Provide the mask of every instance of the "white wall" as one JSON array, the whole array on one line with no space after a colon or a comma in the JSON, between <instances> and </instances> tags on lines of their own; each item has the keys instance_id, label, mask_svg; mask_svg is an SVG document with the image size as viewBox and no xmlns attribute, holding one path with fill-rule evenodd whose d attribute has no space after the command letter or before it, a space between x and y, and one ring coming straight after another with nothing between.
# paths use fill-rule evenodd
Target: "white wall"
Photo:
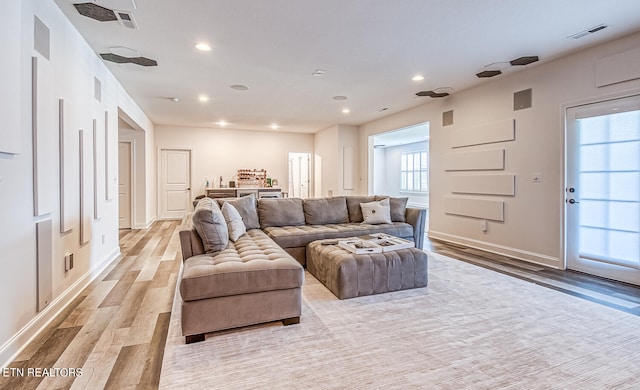
<instances>
[{"instance_id":1,"label":"white wall","mask_svg":"<svg viewBox=\"0 0 640 390\"><path fill-rule=\"evenodd\" d=\"M268 132L214 128L201 128L162 126L155 126L155 140L157 149L166 148L184 148L193 150L192 192L193 196L204 194L205 176L212 184L218 185L221 175L225 185L234 178L238 169L266 169L268 177L277 179L280 187L286 191L288 187L288 152L313 153L313 135L308 134L285 132Z\"/></svg>"},{"instance_id":2,"label":"white wall","mask_svg":"<svg viewBox=\"0 0 640 390\"><path fill-rule=\"evenodd\" d=\"M481 248L560 268L564 267L563 229L564 197L564 108L569 105L640 92L640 80L628 81L600 88L595 87L595 63L600 58L639 47L640 32L621 39L523 70L501 75L475 88L455 93L447 98L430 101L423 105L360 126L360 149L367 150L368 136L426 121L431 123L430 224L430 236ZM482 150L500 148L506 149L506 165L504 173L516 174L516 196L505 198L505 222L489 222L488 232L482 232L477 219L444 214L443 198L449 194L449 180L452 174L444 171L444 154L452 151L451 131L506 119L516 119L516 141L469 147L464 150ZM528 109L513 111L513 93L529 88L533 90L533 106ZM442 127L442 112L454 109L454 125ZM368 153L361 153L360 168L366 170L372 156ZM543 183L531 183L531 172L542 172Z\"/></svg>"},{"instance_id":3,"label":"white wall","mask_svg":"<svg viewBox=\"0 0 640 390\"><path fill-rule=\"evenodd\" d=\"M359 156L359 145L358 128L354 126L342 125L336 125L316 133L314 138L315 150L315 197L324 197L330 194L334 196L355 194L359 192L359 189L363 179L360 174L359 165L357 164ZM354 161L351 166L353 177L353 189L345 189L344 180L345 164L351 164L344 161L343 152L346 147L351 147L353 149Z\"/></svg>"},{"instance_id":4,"label":"white wall","mask_svg":"<svg viewBox=\"0 0 640 390\"><path fill-rule=\"evenodd\" d=\"M48 0L11 0L11 5L20 4L16 7L7 7L13 14L8 17L19 20L20 30L0 35L0 47L13 47L5 42L19 40L19 52L5 53L8 57L18 56L20 63L20 74L0 73L0 85L12 85L19 82L20 96L0 95L0 105L20 115L19 127L3 128L1 132L15 132L22 141L19 155L0 154L0 219L4 221L0 226L0 256L2 268L0 275L0 295L5 297L0 314L0 364L4 365L50 320L105 267L119 255L118 236L118 214L117 195L107 200L104 191L107 180L113 182L117 177L117 111L119 107L144 128L152 130L154 126L123 89L54 3ZM99 135L103 135L104 112L109 111L109 127L108 154L105 158L103 139L97 154L98 166L103 167L108 163L108 178L101 168L98 173L99 183L98 202L102 211L100 219L93 219L93 197L84 200L90 205L91 241L81 247L79 237L78 205L69 213L74 216L71 232L59 234L60 214L59 163L57 113L58 98L63 98L71 111L65 117L65 138L76 141L80 127L91 134L93 118L101 124ZM50 102L55 113L54 122L41 124L55 141L46 150L51 156L54 186L45 190L54 200L53 212L34 218L33 205L33 163L31 117L31 57L34 53L34 14L50 28L51 55L48 63L52 72L51 83L54 97ZM36 312L36 222L49 218L53 221L52 275L53 301L41 312ZM79 157L73 157L65 168L65 177L79 178ZM74 269L64 272L64 252L71 252L75 254ZM94 77L100 79L102 86L102 102L93 99ZM70 179L69 191L78 197L79 183ZM78 147L68 152L77 155ZM85 168L93 171L90 162Z\"/></svg>"}]
</instances>

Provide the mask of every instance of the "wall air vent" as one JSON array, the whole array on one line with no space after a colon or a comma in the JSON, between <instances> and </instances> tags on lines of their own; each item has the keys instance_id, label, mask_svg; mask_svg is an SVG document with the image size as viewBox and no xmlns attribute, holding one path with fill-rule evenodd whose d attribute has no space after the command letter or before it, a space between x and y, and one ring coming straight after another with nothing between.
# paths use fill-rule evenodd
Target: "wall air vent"
<instances>
[{"instance_id":1,"label":"wall air vent","mask_svg":"<svg viewBox=\"0 0 640 390\"><path fill-rule=\"evenodd\" d=\"M123 27L131 29L138 29L138 26L132 14L128 12L124 11L116 11L115 13L119 22Z\"/></svg>"},{"instance_id":2,"label":"wall air vent","mask_svg":"<svg viewBox=\"0 0 640 390\"><path fill-rule=\"evenodd\" d=\"M568 36L567 38L575 39L579 39L602 30L608 27L606 24L601 24L597 26L596 26L584 31Z\"/></svg>"}]
</instances>

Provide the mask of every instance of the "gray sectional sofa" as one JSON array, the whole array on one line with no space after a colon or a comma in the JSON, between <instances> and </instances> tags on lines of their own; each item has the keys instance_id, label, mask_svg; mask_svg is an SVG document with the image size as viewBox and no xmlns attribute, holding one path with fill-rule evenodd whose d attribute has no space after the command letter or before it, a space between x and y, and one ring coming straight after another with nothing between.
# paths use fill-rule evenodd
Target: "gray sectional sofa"
<instances>
[{"instance_id":1,"label":"gray sectional sofa","mask_svg":"<svg viewBox=\"0 0 640 390\"><path fill-rule=\"evenodd\" d=\"M187 343L204 340L205 333L266 322L282 320L285 325L299 323L301 311L301 288L304 282L304 266L306 262L306 245L319 239L352 237L382 232L414 241L417 248L422 248L426 214L425 210L406 207L407 198L389 198L391 223L373 224L364 223L360 204L387 198L378 196L355 196L309 199L288 198L255 200L252 196L232 199L203 199L198 202L184 229L179 232L183 259L183 265L179 286L182 303L182 331ZM247 232L233 240L228 239L227 225L221 217L220 208L226 201L236 209Z\"/></svg>"}]
</instances>

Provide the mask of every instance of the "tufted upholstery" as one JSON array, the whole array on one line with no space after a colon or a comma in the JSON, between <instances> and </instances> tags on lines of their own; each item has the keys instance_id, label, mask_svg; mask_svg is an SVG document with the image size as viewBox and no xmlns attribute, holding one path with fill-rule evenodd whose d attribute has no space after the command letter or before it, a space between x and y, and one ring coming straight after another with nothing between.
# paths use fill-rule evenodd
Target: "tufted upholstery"
<instances>
[{"instance_id":1,"label":"tufted upholstery","mask_svg":"<svg viewBox=\"0 0 640 390\"><path fill-rule=\"evenodd\" d=\"M185 260L180 290L182 299L186 301L283 289L296 288L302 286L304 279L304 272L299 263L290 256L263 232L257 229L251 229L234 243L230 242L228 248L214 255L204 254L194 256Z\"/></svg>"},{"instance_id":2,"label":"tufted upholstery","mask_svg":"<svg viewBox=\"0 0 640 390\"><path fill-rule=\"evenodd\" d=\"M283 248L303 247L316 240L325 239L342 238L365 235L373 233L384 233L407 239L413 240L414 227L407 223L394 222L390 224L385 224L373 225L360 223L356 224L352 223L339 224L269 227L264 229L268 236Z\"/></svg>"}]
</instances>

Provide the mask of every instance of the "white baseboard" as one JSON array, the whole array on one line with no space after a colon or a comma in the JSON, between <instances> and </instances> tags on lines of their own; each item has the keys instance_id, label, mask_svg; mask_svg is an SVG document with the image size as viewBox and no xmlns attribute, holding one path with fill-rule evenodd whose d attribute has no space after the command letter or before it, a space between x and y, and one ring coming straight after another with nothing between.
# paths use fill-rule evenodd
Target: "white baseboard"
<instances>
[{"instance_id":1,"label":"white baseboard","mask_svg":"<svg viewBox=\"0 0 640 390\"><path fill-rule=\"evenodd\" d=\"M152 217L150 221L148 221L144 224L137 224L132 228L135 229L146 229L150 228L152 224L156 221L156 217Z\"/></svg>"},{"instance_id":2,"label":"white baseboard","mask_svg":"<svg viewBox=\"0 0 640 390\"><path fill-rule=\"evenodd\" d=\"M458 236L446 233L429 230L428 237L439 240L482 250L500 255L506 256L532 263L546 266L558 269L562 269L562 259L542 254L490 243Z\"/></svg>"},{"instance_id":3,"label":"white baseboard","mask_svg":"<svg viewBox=\"0 0 640 390\"><path fill-rule=\"evenodd\" d=\"M119 247L117 247L112 254L108 255L104 260L97 264L57 297L44 309L40 312L11 338L5 344L0 347L0 362L2 362L1 368L7 367L22 351L26 346L38 336L55 317L59 314L93 281L114 261L121 255Z\"/></svg>"}]
</instances>

